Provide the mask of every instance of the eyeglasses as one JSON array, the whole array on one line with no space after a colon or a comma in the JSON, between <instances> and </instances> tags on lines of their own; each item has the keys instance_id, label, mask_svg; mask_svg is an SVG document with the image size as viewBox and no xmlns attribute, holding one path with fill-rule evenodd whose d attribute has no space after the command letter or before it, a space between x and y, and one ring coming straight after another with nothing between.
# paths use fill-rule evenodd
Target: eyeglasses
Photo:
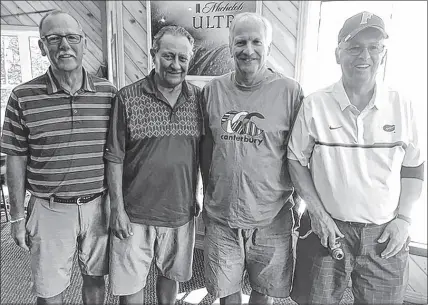
<instances>
[{"instance_id":1,"label":"eyeglasses","mask_svg":"<svg viewBox=\"0 0 428 305\"><path fill-rule=\"evenodd\" d=\"M341 46L341 49L345 50L347 53L353 56L357 56L360 55L366 48L370 55L377 55L383 52L385 48L386 47L382 44L374 44L376 45L360 46L351 46L346 48L342 48Z\"/></svg>"},{"instance_id":2,"label":"eyeglasses","mask_svg":"<svg viewBox=\"0 0 428 305\"><path fill-rule=\"evenodd\" d=\"M52 35L47 35L40 38L46 40L49 45L58 45L63 41L61 40L65 37L68 43L71 44L76 44L80 43L83 36L78 34L69 34L65 35L51 34Z\"/></svg>"}]
</instances>

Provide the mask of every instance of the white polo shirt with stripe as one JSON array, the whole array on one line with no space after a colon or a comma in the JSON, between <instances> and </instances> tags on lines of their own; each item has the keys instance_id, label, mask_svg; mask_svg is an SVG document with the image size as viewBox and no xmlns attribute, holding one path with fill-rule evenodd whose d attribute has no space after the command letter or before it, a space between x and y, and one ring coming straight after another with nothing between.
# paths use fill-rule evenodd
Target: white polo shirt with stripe
<instances>
[{"instance_id":1,"label":"white polo shirt with stripe","mask_svg":"<svg viewBox=\"0 0 428 305\"><path fill-rule=\"evenodd\" d=\"M400 172L402 167L419 167L423 162L423 155L420 150L415 119L411 103L396 92L378 84L372 99L362 112L351 104L341 81L314 93L305 99L297 117L288 146L288 159L298 160L303 167L309 165L316 190L325 208L333 218L345 221L380 224L388 222L395 217L400 195Z\"/></svg>"}]
</instances>

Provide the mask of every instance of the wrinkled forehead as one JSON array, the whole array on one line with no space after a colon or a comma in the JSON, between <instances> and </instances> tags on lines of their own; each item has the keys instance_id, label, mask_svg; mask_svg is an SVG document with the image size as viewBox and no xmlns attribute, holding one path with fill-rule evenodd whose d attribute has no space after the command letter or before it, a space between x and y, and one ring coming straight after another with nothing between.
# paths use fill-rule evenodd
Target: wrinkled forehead
<instances>
[{"instance_id":1,"label":"wrinkled forehead","mask_svg":"<svg viewBox=\"0 0 428 305\"><path fill-rule=\"evenodd\" d=\"M187 37L180 35L164 34L159 41L159 51L166 52L171 52L179 54L191 54L192 52L192 46Z\"/></svg>"},{"instance_id":2,"label":"wrinkled forehead","mask_svg":"<svg viewBox=\"0 0 428 305\"><path fill-rule=\"evenodd\" d=\"M263 23L260 20L252 18L248 18L238 22L231 33L232 37L231 38L232 42L236 37L246 37L251 36L252 38L256 38L253 36L258 36L258 38L266 39L265 27Z\"/></svg>"},{"instance_id":3,"label":"wrinkled forehead","mask_svg":"<svg viewBox=\"0 0 428 305\"><path fill-rule=\"evenodd\" d=\"M83 34L81 27L75 19L69 15L64 13L65 14L59 14L48 16L43 22L41 32L41 36L52 34L68 34L72 33L77 34Z\"/></svg>"}]
</instances>

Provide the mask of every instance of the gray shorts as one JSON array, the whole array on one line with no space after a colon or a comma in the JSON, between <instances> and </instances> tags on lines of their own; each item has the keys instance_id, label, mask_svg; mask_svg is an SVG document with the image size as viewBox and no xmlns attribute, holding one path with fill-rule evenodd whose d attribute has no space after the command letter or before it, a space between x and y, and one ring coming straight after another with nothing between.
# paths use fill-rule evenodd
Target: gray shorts
<instances>
[{"instance_id":1,"label":"gray shorts","mask_svg":"<svg viewBox=\"0 0 428 305\"><path fill-rule=\"evenodd\" d=\"M133 235L121 240L111 233L110 259L110 286L111 292L115 295L130 295L136 293L145 287L147 277L154 257L160 274L170 279L180 282L184 282L190 280L192 273L193 253L195 241L195 219L193 219L179 228L160 227L131 223Z\"/></svg>"},{"instance_id":2,"label":"gray shorts","mask_svg":"<svg viewBox=\"0 0 428 305\"><path fill-rule=\"evenodd\" d=\"M319 237L312 233L305 239L300 239L297 244L297 256L293 287L291 296L298 304L338 304L341 300L351 278L355 304L402 304L408 280L409 253L406 246L393 257L386 259L380 257L381 252L387 247L387 242L383 243L377 242L387 224L379 225L367 225L356 223L352 223L335 220L339 230L346 236L341 242L345 257L341 260L334 260L330 255L327 249L322 246Z\"/></svg>"},{"instance_id":3,"label":"gray shorts","mask_svg":"<svg viewBox=\"0 0 428 305\"><path fill-rule=\"evenodd\" d=\"M204 218L205 226L204 254L205 272L205 282L208 292L217 298L225 297L241 290L244 271L248 273L250 285L253 290L272 297L285 298L289 296L291 285L293 265L292 230L294 223L291 209L283 209L275 218L270 225L253 229L235 229L209 219Z\"/></svg>"},{"instance_id":4,"label":"gray shorts","mask_svg":"<svg viewBox=\"0 0 428 305\"><path fill-rule=\"evenodd\" d=\"M33 287L33 291L36 296L46 298L52 297L62 292L69 286L73 260L76 250L78 254L78 262L82 274L96 276L108 275L108 247L109 207L108 196L104 195L82 205L58 203L31 196L28 207L28 217L26 228L30 244L31 263Z\"/></svg>"}]
</instances>

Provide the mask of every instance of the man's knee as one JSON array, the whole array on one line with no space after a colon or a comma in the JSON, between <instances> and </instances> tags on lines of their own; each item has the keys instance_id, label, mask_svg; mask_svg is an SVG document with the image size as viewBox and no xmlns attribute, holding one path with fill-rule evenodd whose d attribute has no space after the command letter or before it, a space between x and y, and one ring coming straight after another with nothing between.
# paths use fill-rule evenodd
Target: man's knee
<instances>
[{"instance_id":1,"label":"man's knee","mask_svg":"<svg viewBox=\"0 0 428 305\"><path fill-rule=\"evenodd\" d=\"M63 294L62 292L57 295L52 297L45 298L41 297L37 297L36 305L47 305L51 304L54 305L63 304Z\"/></svg>"}]
</instances>

